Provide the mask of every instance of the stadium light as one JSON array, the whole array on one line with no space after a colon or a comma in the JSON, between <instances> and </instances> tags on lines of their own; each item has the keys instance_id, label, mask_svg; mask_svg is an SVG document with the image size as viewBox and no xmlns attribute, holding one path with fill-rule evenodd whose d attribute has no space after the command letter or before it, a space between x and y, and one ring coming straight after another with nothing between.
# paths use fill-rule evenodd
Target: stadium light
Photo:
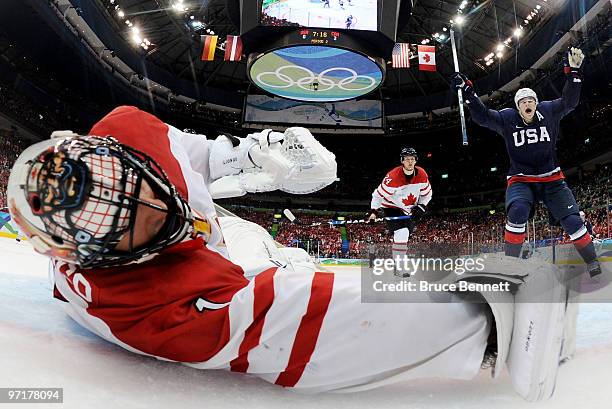
<instances>
[{"instance_id":1,"label":"stadium light","mask_svg":"<svg viewBox=\"0 0 612 409\"><path fill-rule=\"evenodd\" d=\"M454 18L454 22L459 26L463 25L463 24L465 21L465 17L461 15L459 15Z\"/></svg>"},{"instance_id":2,"label":"stadium light","mask_svg":"<svg viewBox=\"0 0 612 409\"><path fill-rule=\"evenodd\" d=\"M518 38L521 37L522 33L522 31L523 31L521 27L517 27L519 28L516 28L514 32L514 36Z\"/></svg>"},{"instance_id":3,"label":"stadium light","mask_svg":"<svg viewBox=\"0 0 612 409\"><path fill-rule=\"evenodd\" d=\"M503 52L499 51L501 52L499 52L496 54L497 58L501 59L503 56L504 55Z\"/></svg>"},{"instance_id":4,"label":"stadium light","mask_svg":"<svg viewBox=\"0 0 612 409\"><path fill-rule=\"evenodd\" d=\"M442 174L441 177L443 179L448 179L449 175L447 174Z\"/></svg>"},{"instance_id":5,"label":"stadium light","mask_svg":"<svg viewBox=\"0 0 612 409\"><path fill-rule=\"evenodd\" d=\"M117 13L120 18L121 18L125 17L125 13L121 10L120 9Z\"/></svg>"},{"instance_id":6,"label":"stadium light","mask_svg":"<svg viewBox=\"0 0 612 409\"><path fill-rule=\"evenodd\" d=\"M496 172L497 171L497 167L492 167L490 168L491 172Z\"/></svg>"}]
</instances>

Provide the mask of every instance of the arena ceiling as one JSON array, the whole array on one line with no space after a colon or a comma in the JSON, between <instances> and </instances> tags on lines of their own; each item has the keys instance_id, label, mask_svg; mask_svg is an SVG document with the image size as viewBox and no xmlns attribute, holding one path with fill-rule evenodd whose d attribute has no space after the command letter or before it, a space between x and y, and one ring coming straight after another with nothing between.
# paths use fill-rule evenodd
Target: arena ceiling
<instances>
[{"instance_id":1,"label":"arena ceiling","mask_svg":"<svg viewBox=\"0 0 612 409\"><path fill-rule=\"evenodd\" d=\"M460 50L460 68L474 79L494 73L502 63L508 60L518 61L517 54L544 22L555 15L556 9L566 0L414 0L413 10L406 25L398 31L397 42L436 45L437 73L419 72L417 68L405 69L393 69L389 64L382 92L384 98L393 99L408 96L426 95L446 90L448 86L448 75L454 71L448 31L451 21L461 14L465 20L457 33ZM212 32L219 36L220 45L228 34L239 34L238 29L229 17L226 0L95 0L117 32L150 62L167 70L174 76L200 84L243 93L247 93L249 82L246 73L246 58L239 62L223 62L222 50L217 50L217 59L212 62L199 61L202 48L200 36ZM140 38L151 44L145 48L133 42L133 26L138 27ZM516 65L517 73L526 68Z\"/></svg>"}]
</instances>

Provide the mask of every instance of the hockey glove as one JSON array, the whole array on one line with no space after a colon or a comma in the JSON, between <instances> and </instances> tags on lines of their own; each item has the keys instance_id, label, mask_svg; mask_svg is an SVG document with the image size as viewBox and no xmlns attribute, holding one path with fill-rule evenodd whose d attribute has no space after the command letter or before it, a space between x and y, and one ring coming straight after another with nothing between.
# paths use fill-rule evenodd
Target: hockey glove
<instances>
[{"instance_id":1,"label":"hockey glove","mask_svg":"<svg viewBox=\"0 0 612 409\"><path fill-rule=\"evenodd\" d=\"M293 165L291 171L284 175L285 179L279 189L285 192L295 194L306 194L318 191L333 183L337 178L337 162L334 154L328 150L319 142L314 137L308 129L300 127L293 127L287 129L284 133L284 138L280 151L281 155L285 158Z\"/></svg>"},{"instance_id":2,"label":"hockey glove","mask_svg":"<svg viewBox=\"0 0 612 409\"><path fill-rule=\"evenodd\" d=\"M411 214L414 220L418 220L423 217L426 212L426 207L420 204L418 205L417 205L411 209Z\"/></svg>"},{"instance_id":3,"label":"hockey glove","mask_svg":"<svg viewBox=\"0 0 612 409\"><path fill-rule=\"evenodd\" d=\"M572 46L566 54L563 60L564 68L564 73L569 76L575 78L580 78L580 69L582 65L585 56L581 49Z\"/></svg>"},{"instance_id":4,"label":"hockey glove","mask_svg":"<svg viewBox=\"0 0 612 409\"><path fill-rule=\"evenodd\" d=\"M366 212L366 217L367 223L371 223L373 220L380 217L378 209L371 209L367 214Z\"/></svg>"},{"instance_id":5,"label":"hockey glove","mask_svg":"<svg viewBox=\"0 0 612 409\"><path fill-rule=\"evenodd\" d=\"M474 94L474 90L472 81L467 78L464 74L457 72L451 76L451 88L455 91L462 90L464 94L469 95Z\"/></svg>"}]
</instances>

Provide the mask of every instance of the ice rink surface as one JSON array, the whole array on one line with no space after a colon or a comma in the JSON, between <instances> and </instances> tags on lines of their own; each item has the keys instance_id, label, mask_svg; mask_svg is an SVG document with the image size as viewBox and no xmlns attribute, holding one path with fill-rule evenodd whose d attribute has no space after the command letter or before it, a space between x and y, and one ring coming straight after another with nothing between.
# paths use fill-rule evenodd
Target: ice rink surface
<instances>
[{"instance_id":1,"label":"ice rink surface","mask_svg":"<svg viewBox=\"0 0 612 409\"><path fill-rule=\"evenodd\" d=\"M330 0L330 7L324 7L324 1L302 0L285 0L274 3L265 9L265 14L269 16L290 21L304 27L333 28L347 29L346 24L347 17L352 16L353 20L350 29L376 31L377 29L377 20L376 18L378 5L376 0L353 0L350 4L348 0L343 0L343 6L341 6L339 0Z\"/></svg>"},{"instance_id":2,"label":"ice rink surface","mask_svg":"<svg viewBox=\"0 0 612 409\"><path fill-rule=\"evenodd\" d=\"M185 409L190 408L250 408L328 408L332 409L365 408L477 408L490 409L519 408L590 409L609 408L610 384L608 373L612 363L612 304L581 304L578 321L577 352L574 358L562 366L559 372L555 395L548 401L532 404L523 401L513 390L507 374L494 382L484 369L473 381L451 381L443 379L430 379L401 383L370 391L351 394L300 395L249 376L222 371L202 371L133 354L91 335L65 316L59 304L52 300L50 285L47 278L47 260L33 252L29 245L0 237L0 363L0 387L64 387L64 405L18 404L0 404L1 408L161 408ZM342 274L357 274L356 268L340 268Z\"/></svg>"}]
</instances>

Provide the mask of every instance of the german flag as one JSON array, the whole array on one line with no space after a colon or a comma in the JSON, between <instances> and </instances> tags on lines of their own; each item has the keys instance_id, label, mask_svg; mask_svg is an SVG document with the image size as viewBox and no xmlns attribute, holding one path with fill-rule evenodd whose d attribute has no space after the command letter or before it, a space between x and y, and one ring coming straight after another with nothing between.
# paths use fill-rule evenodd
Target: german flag
<instances>
[{"instance_id":1,"label":"german flag","mask_svg":"<svg viewBox=\"0 0 612 409\"><path fill-rule=\"evenodd\" d=\"M214 35L205 35L201 37L204 45L202 54L201 59L203 61L214 61L215 51L218 39L218 36Z\"/></svg>"}]
</instances>

